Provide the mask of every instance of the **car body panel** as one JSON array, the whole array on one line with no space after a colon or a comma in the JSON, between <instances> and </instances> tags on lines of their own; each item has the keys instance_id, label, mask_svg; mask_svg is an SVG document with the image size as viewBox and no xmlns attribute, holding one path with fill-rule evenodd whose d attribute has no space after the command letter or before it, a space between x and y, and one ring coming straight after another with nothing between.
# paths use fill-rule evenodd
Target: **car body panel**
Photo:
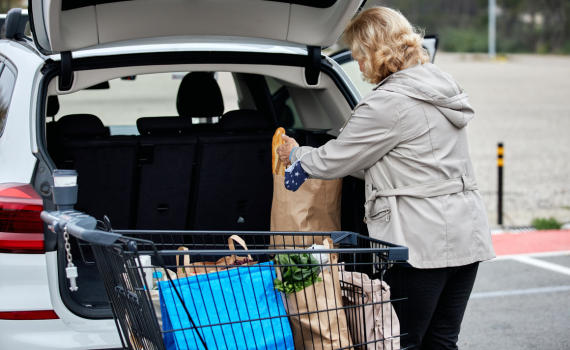
<instances>
[{"instance_id":1,"label":"car body panel","mask_svg":"<svg viewBox=\"0 0 570 350\"><path fill-rule=\"evenodd\" d=\"M45 257L43 254L16 254L0 253L0 280L4 281L0 286L0 312L7 311L22 311L45 310L53 310L48 285L48 275Z\"/></svg>"},{"instance_id":2,"label":"car body panel","mask_svg":"<svg viewBox=\"0 0 570 350\"><path fill-rule=\"evenodd\" d=\"M17 70L16 82L13 93L4 131L0 139L0 183L15 182L30 183L36 162L32 148L32 134L35 129L30 125L36 111L32 109L35 104L36 97L33 93L32 83L35 81L43 62L41 58L23 46L16 43L0 39L0 54L10 60Z\"/></svg>"},{"instance_id":3,"label":"car body panel","mask_svg":"<svg viewBox=\"0 0 570 350\"><path fill-rule=\"evenodd\" d=\"M113 2L105 1L86 2L85 4L97 4L70 6L71 0L31 0L30 5L33 21L32 27L38 48L44 52L57 52L74 51L99 45L136 39L145 39L186 35L212 35L225 36L229 35L255 38L279 40L304 45L325 47L334 44L342 34L345 24L361 6L363 0L345 0L331 1L331 7L320 8L288 3L283 1L243 0L198 0L192 1L170 0L146 0Z\"/></svg>"},{"instance_id":4,"label":"car body panel","mask_svg":"<svg viewBox=\"0 0 570 350\"><path fill-rule=\"evenodd\" d=\"M65 323L69 330L81 334L98 334L104 338L108 347L120 347L120 340L115 323L113 319L104 319L96 320L83 318L76 315L69 310L64 304L60 296L57 260L57 252L49 252L45 254L45 258L47 269L47 276L51 301L53 309L61 320ZM81 287L81 273L79 270L77 280L79 289Z\"/></svg>"},{"instance_id":5,"label":"car body panel","mask_svg":"<svg viewBox=\"0 0 570 350\"><path fill-rule=\"evenodd\" d=\"M0 348L10 350L75 349L97 349L120 348L121 343L113 320L92 320L81 318L71 313L63 304L59 295L57 272L57 263L56 252L42 254L8 254L0 253L0 279L10 282L0 284L0 311L21 311L54 310L60 319L50 320L0 320ZM79 287L81 285L79 276Z\"/></svg>"},{"instance_id":6,"label":"car body panel","mask_svg":"<svg viewBox=\"0 0 570 350\"><path fill-rule=\"evenodd\" d=\"M87 332L78 332L71 329L61 320L44 320L18 321L0 320L0 347L4 350L62 350L67 349L80 350L103 349L121 349L120 342L116 328L114 329L114 333L108 332L99 332L94 330Z\"/></svg>"},{"instance_id":7,"label":"car body panel","mask_svg":"<svg viewBox=\"0 0 570 350\"><path fill-rule=\"evenodd\" d=\"M437 51L439 44L439 38L437 35L433 35L427 36L427 34L424 38L424 39L422 44L424 48L428 50L430 57L430 62L432 63L434 62Z\"/></svg>"}]
</instances>

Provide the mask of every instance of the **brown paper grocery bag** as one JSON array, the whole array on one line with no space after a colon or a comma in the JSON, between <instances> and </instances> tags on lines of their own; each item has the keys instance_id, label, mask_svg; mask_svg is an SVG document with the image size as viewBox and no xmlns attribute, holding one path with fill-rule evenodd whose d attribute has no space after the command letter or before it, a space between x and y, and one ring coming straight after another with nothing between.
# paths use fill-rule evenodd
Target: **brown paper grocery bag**
<instances>
[{"instance_id":1,"label":"brown paper grocery bag","mask_svg":"<svg viewBox=\"0 0 570 350\"><path fill-rule=\"evenodd\" d=\"M237 260L242 260L246 258L238 259L236 255L227 256L221 258L215 262L202 262L190 263L189 255L183 255L183 266L180 265L179 260L179 255L176 256L177 274L177 278L182 278L202 274L225 270L230 268L222 266L232 265ZM232 235L228 240L228 245L230 250L235 250L234 241L241 245L247 251L247 247L244 240L236 235ZM247 264L241 265L254 265L258 263L252 260L251 254L246 257L250 260ZM178 250L189 250L185 247L179 247Z\"/></svg>"},{"instance_id":2,"label":"brown paper grocery bag","mask_svg":"<svg viewBox=\"0 0 570 350\"><path fill-rule=\"evenodd\" d=\"M286 190L284 183L284 175L274 175L274 190L271 214L271 231L312 232L319 232L340 231L340 218L342 183L342 179L328 180L307 179L296 192ZM271 248L280 249L303 249L315 244L322 245L322 237L304 236L290 236L274 235L270 242Z\"/></svg>"},{"instance_id":3,"label":"brown paper grocery bag","mask_svg":"<svg viewBox=\"0 0 570 350\"><path fill-rule=\"evenodd\" d=\"M288 315L294 339L295 349L312 349L319 350L344 348L352 345L342 301L342 293L339 280L338 266L326 266L319 275L322 280L311 285L296 293L287 294L281 293L283 302ZM338 254L329 254L329 264L338 264ZM332 248L332 240L328 238L323 241L326 249ZM281 278L280 268L276 268L277 272L277 278Z\"/></svg>"}]
</instances>

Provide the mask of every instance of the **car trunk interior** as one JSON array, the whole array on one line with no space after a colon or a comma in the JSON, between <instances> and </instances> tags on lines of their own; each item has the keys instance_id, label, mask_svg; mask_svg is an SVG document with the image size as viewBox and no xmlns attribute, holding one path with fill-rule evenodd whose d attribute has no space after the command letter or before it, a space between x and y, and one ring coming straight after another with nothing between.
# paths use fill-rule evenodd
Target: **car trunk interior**
<instances>
[{"instance_id":1,"label":"car trunk interior","mask_svg":"<svg viewBox=\"0 0 570 350\"><path fill-rule=\"evenodd\" d=\"M276 128L281 127L300 144L317 147L336 137L354 105L343 94L331 76L322 73L318 86L305 86L302 67L240 64L189 64L181 65L127 67L76 71L72 90L64 93L57 89L57 78L49 82L45 123L47 151L56 169L77 169L79 191L76 209L101 220L107 215L114 230L269 231L273 186L271 140ZM70 293L65 273L66 262L63 237L58 237L59 284L63 302L72 312L87 318L111 318L106 295L89 245L71 237L73 263L79 268L78 291ZM364 215L364 182L348 176L343 181L341 212L341 229L368 235L363 219ZM172 239L172 250L185 243Z\"/></svg>"}]
</instances>

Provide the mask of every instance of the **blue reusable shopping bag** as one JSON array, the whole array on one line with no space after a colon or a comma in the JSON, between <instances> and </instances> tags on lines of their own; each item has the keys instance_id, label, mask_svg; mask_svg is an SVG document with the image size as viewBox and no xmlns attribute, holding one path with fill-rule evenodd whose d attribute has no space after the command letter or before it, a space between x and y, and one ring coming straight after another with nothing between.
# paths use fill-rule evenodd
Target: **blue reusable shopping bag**
<instances>
[{"instance_id":1,"label":"blue reusable shopping bag","mask_svg":"<svg viewBox=\"0 0 570 350\"><path fill-rule=\"evenodd\" d=\"M209 349L240 349L294 350L294 342L292 333L280 295L274 288L273 281L276 277L272 261L255 265L177 279L173 281L185 304L196 326L206 326L194 329L177 295L169 281L159 282L160 296L165 344L168 350L205 349L196 333L201 334ZM283 316L269 319L264 318Z\"/></svg>"}]
</instances>

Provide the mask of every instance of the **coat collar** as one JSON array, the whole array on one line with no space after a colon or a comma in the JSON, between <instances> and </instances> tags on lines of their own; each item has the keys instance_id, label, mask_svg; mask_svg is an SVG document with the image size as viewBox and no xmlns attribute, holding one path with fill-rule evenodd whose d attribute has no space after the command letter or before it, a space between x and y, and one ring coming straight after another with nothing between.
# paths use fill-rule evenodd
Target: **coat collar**
<instances>
[{"instance_id":1,"label":"coat collar","mask_svg":"<svg viewBox=\"0 0 570 350\"><path fill-rule=\"evenodd\" d=\"M396 71L388 76L384 79L371 90L375 91L376 90L382 85L389 79L396 75L397 75L403 71ZM417 64L411 66L405 69L411 69L421 65L421 63L417 63Z\"/></svg>"}]
</instances>

